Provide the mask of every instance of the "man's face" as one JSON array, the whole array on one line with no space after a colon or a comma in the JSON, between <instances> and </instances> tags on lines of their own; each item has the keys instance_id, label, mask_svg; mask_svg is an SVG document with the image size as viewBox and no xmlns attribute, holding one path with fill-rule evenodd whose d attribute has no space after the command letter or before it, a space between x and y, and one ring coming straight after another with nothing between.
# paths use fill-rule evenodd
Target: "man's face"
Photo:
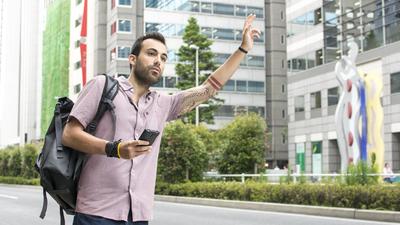
<instances>
[{"instance_id":1,"label":"man's face","mask_svg":"<svg viewBox=\"0 0 400 225\"><path fill-rule=\"evenodd\" d=\"M135 77L140 83L144 85L149 86L158 82L162 78L162 74L164 70L165 64L167 60L167 50L165 45L157 40L151 39L147 39L142 42L142 47L140 52L137 57L131 55L129 59L133 67L132 67Z\"/></svg>"}]
</instances>

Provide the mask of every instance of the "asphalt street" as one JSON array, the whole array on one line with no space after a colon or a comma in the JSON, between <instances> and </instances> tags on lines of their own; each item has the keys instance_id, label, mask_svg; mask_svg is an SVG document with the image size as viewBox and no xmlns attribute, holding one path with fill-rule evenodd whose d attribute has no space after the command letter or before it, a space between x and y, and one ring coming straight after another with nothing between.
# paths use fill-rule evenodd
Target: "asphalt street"
<instances>
[{"instance_id":1,"label":"asphalt street","mask_svg":"<svg viewBox=\"0 0 400 225\"><path fill-rule=\"evenodd\" d=\"M250 225L285 225L289 224L304 225L392 225L395 223L389 223L369 221L304 215L248 210L234 209L173 203L161 202L155 202L155 209L154 220L149 224L154 225ZM49 203L47 215L43 221L39 216L42 205L42 192L40 187L28 186L6 185L0 184L0 225L19 225L23 224L38 225L58 225L60 221L59 218L59 209L55 202L49 197ZM72 216L66 215L66 224L72 224Z\"/></svg>"}]
</instances>

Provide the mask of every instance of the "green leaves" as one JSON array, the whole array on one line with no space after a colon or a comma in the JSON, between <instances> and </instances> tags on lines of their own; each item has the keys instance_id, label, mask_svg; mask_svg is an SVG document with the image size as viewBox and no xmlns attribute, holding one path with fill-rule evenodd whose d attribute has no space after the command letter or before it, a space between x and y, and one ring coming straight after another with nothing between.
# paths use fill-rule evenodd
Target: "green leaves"
<instances>
[{"instance_id":1,"label":"green leaves","mask_svg":"<svg viewBox=\"0 0 400 225\"><path fill-rule=\"evenodd\" d=\"M213 71L217 68L214 62L214 55L210 49L212 42L206 35L200 33L200 28L195 18L191 17L188 21L188 25L185 28L183 38L184 43L180 48L178 54L179 62L176 64L175 69L177 75L180 79L178 83L177 88L184 90L195 87L196 81L196 51L193 46L198 47L199 56L199 60L198 64L199 68L199 84L203 83L210 74L202 76L202 71ZM213 123L213 114L223 102L223 100L215 97L204 103L210 106L205 108L200 108L199 118L200 122L205 122L211 124ZM193 111L183 116L182 122L194 124L195 122L195 112Z\"/></svg>"},{"instance_id":2,"label":"green leaves","mask_svg":"<svg viewBox=\"0 0 400 225\"><path fill-rule=\"evenodd\" d=\"M158 171L159 177L162 181L173 183L182 182L186 180L197 181L202 179L202 173L206 170L208 158L205 146L196 133L193 126L184 125L182 121L177 121L168 124L165 128L160 150Z\"/></svg>"},{"instance_id":3,"label":"green leaves","mask_svg":"<svg viewBox=\"0 0 400 225\"><path fill-rule=\"evenodd\" d=\"M254 173L255 166L263 164L264 160L265 144L265 135L266 125L264 119L255 114L237 116L232 123L222 130L225 142L222 146L222 157L218 160L219 172L223 174Z\"/></svg>"}]
</instances>

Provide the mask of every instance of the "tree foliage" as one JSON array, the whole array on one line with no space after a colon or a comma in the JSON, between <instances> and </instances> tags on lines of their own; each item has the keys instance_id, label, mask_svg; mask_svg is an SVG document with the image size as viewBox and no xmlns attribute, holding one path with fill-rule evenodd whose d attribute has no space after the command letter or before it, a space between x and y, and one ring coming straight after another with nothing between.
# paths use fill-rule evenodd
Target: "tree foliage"
<instances>
[{"instance_id":1,"label":"tree foliage","mask_svg":"<svg viewBox=\"0 0 400 225\"><path fill-rule=\"evenodd\" d=\"M179 77L179 81L177 87L182 90L185 90L194 87L196 83L196 50L193 46L198 46L199 60L199 84L203 83L209 75L201 76L201 71L213 71L217 68L213 61L214 55L210 49L212 42L205 34L200 33L200 28L195 18L190 17L187 25L184 30L183 39L184 44L179 48L178 57L179 62L177 63L175 68L177 76ZM213 123L213 112L217 110L219 105L224 101L215 97L204 103L210 106L209 107L199 108L200 112L199 121L202 122ZM183 121L194 124L195 122L195 111L188 113L183 117Z\"/></svg>"},{"instance_id":2,"label":"tree foliage","mask_svg":"<svg viewBox=\"0 0 400 225\"><path fill-rule=\"evenodd\" d=\"M256 114L252 113L248 115L242 115L235 117L234 121L221 131L224 142L221 147L222 149L222 154L218 161L219 172L225 174L254 173L255 167L256 166L260 167L260 169L264 169L265 147L265 137L266 125L264 119Z\"/></svg>"},{"instance_id":3,"label":"tree foliage","mask_svg":"<svg viewBox=\"0 0 400 225\"><path fill-rule=\"evenodd\" d=\"M202 173L206 170L208 158L205 146L191 125L186 125L181 121L177 121L168 124L164 131L159 156L158 174L161 181L172 183L182 182L186 180L194 181L198 181L202 179L203 175Z\"/></svg>"}]
</instances>

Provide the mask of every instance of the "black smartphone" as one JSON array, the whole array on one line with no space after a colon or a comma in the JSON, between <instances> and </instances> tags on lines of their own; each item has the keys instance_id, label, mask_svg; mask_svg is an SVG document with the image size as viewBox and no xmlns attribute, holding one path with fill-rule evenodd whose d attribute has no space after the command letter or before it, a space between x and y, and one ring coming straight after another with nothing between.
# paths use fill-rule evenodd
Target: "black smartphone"
<instances>
[{"instance_id":1,"label":"black smartphone","mask_svg":"<svg viewBox=\"0 0 400 225\"><path fill-rule=\"evenodd\" d=\"M159 131L151 130L149 129L145 129L139 138L139 140L148 141L150 146L151 145L152 145L155 140L159 134Z\"/></svg>"}]
</instances>

